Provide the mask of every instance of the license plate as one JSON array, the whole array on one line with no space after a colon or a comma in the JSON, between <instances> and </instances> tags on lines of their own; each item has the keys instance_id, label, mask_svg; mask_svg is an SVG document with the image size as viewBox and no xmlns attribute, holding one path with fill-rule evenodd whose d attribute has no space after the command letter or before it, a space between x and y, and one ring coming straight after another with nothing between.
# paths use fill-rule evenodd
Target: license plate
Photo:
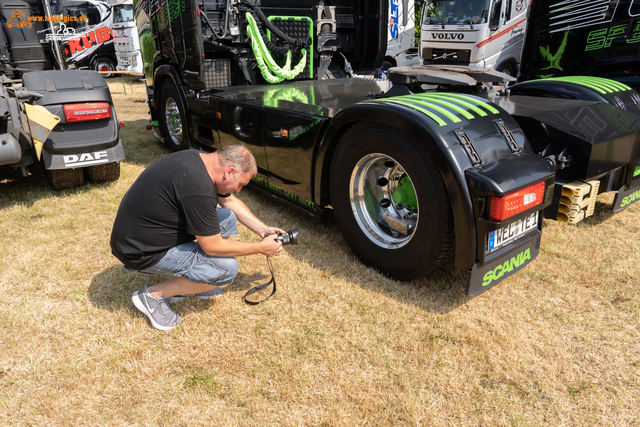
<instances>
[{"instance_id":1,"label":"license plate","mask_svg":"<svg viewBox=\"0 0 640 427\"><path fill-rule=\"evenodd\" d=\"M486 246L486 252L489 253L494 251L508 244L532 230L537 228L538 222L539 212L536 212L520 220L514 222L498 230L487 233Z\"/></svg>"}]
</instances>

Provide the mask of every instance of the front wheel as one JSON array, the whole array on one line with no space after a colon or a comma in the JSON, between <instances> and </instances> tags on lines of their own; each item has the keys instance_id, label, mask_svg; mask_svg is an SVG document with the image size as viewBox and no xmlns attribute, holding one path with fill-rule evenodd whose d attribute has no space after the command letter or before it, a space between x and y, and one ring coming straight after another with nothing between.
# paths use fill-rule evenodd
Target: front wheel
<instances>
[{"instance_id":1,"label":"front wheel","mask_svg":"<svg viewBox=\"0 0 640 427\"><path fill-rule=\"evenodd\" d=\"M189 144L186 138L185 119L186 119L184 106L178 91L172 81L168 80L161 86L160 106L161 110L159 114L160 129L171 150L175 152L189 148Z\"/></svg>"},{"instance_id":2,"label":"front wheel","mask_svg":"<svg viewBox=\"0 0 640 427\"><path fill-rule=\"evenodd\" d=\"M93 61L92 68L94 70L100 72L103 78L108 78L113 77L113 73L115 70L115 66L114 62L110 59L106 57L100 57Z\"/></svg>"},{"instance_id":3,"label":"front wheel","mask_svg":"<svg viewBox=\"0 0 640 427\"><path fill-rule=\"evenodd\" d=\"M516 72L514 67L512 63L508 62L505 62L499 65L496 70L512 77L515 77Z\"/></svg>"},{"instance_id":4,"label":"front wheel","mask_svg":"<svg viewBox=\"0 0 640 427\"><path fill-rule=\"evenodd\" d=\"M412 280L451 262L455 248L452 210L443 181L432 159L426 149L410 136L394 129L368 123L360 123L348 130L339 142L331 164L331 198L335 216L339 226L353 252L365 263L398 280Z\"/></svg>"}]
</instances>

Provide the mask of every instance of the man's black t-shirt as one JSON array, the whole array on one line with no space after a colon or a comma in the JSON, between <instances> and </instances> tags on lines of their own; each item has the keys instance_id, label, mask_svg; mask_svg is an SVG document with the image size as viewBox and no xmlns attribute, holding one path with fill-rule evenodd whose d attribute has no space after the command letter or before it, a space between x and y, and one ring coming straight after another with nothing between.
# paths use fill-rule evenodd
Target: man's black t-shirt
<instances>
[{"instance_id":1,"label":"man's black t-shirt","mask_svg":"<svg viewBox=\"0 0 640 427\"><path fill-rule=\"evenodd\" d=\"M110 244L114 255L130 269L141 270L152 266L158 262L171 248L194 240L196 235L207 236L218 234L220 230L217 212L218 195L217 190L207 171L198 150L187 150L168 155L156 161L143 171L125 195L119 207L112 231Z\"/></svg>"}]
</instances>

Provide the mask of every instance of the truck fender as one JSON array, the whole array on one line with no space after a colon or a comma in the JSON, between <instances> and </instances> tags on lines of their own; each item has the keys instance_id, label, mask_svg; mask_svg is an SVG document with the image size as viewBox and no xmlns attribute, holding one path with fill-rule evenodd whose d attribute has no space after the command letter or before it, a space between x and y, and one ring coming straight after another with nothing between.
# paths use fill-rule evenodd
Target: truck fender
<instances>
[{"instance_id":1,"label":"truck fender","mask_svg":"<svg viewBox=\"0 0 640 427\"><path fill-rule=\"evenodd\" d=\"M509 87L510 95L532 96L550 98L557 98L608 103L622 109L628 110L640 114L640 95L630 87L623 83L609 79L591 76L565 76L560 77L526 81Z\"/></svg>"},{"instance_id":2,"label":"truck fender","mask_svg":"<svg viewBox=\"0 0 640 427\"><path fill-rule=\"evenodd\" d=\"M353 125L364 120L403 131L433 148L433 155L439 166L438 171L442 177L453 209L456 238L456 267L465 270L475 262L476 237L474 212L464 172L464 154L455 148L458 143L452 140L438 125L423 114L408 108L390 108L388 104L369 102L362 102L343 109L332 119L317 148L315 164L314 189L315 202L320 204L323 197L328 195L329 173L332 156L338 142L345 131Z\"/></svg>"}]
</instances>

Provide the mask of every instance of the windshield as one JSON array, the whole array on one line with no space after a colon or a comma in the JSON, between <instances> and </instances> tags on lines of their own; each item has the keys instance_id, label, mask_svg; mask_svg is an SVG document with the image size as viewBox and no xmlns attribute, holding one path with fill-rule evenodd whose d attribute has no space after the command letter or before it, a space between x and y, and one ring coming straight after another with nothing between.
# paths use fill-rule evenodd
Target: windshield
<instances>
[{"instance_id":1,"label":"windshield","mask_svg":"<svg viewBox=\"0 0 640 427\"><path fill-rule=\"evenodd\" d=\"M451 24L482 24L487 22L489 4L489 0L459 0L449 1L427 0L424 10L422 24L440 24L444 25Z\"/></svg>"},{"instance_id":2,"label":"windshield","mask_svg":"<svg viewBox=\"0 0 640 427\"><path fill-rule=\"evenodd\" d=\"M134 18L133 7L132 5L123 5L119 6L115 6L113 9L113 22L115 23L130 22L134 22Z\"/></svg>"}]
</instances>

